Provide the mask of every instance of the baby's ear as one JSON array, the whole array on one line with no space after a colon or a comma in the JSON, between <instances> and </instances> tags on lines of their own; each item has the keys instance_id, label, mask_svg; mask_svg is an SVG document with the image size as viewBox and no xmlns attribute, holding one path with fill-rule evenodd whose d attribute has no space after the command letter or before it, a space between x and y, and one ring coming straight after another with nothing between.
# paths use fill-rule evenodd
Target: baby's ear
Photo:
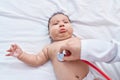
<instances>
[{"instance_id":1,"label":"baby's ear","mask_svg":"<svg viewBox=\"0 0 120 80\"><path fill-rule=\"evenodd\" d=\"M48 34L51 39L51 35L49 31Z\"/></svg>"},{"instance_id":2,"label":"baby's ear","mask_svg":"<svg viewBox=\"0 0 120 80\"><path fill-rule=\"evenodd\" d=\"M51 39L52 42L52 38L49 32L48 36L49 34L49 38Z\"/></svg>"}]
</instances>

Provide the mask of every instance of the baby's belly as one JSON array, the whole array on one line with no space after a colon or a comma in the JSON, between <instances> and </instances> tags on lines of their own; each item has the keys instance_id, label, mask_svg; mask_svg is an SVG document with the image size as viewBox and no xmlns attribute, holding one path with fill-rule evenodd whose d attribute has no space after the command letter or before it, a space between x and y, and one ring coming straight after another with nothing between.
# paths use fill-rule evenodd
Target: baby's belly
<instances>
[{"instance_id":1,"label":"baby's belly","mask_svg":"<svg viewBox=\"0 0 120 80\"><path fill-rule=\"evenodd\" d=\"M87 75L89 71L89 69L87 65L81 61L67 62L60 62L57 60L52 60L52 61L54 68L57 79L58 80L82 80L86 75L87 77Z\"/></svg>"}]
</instances>

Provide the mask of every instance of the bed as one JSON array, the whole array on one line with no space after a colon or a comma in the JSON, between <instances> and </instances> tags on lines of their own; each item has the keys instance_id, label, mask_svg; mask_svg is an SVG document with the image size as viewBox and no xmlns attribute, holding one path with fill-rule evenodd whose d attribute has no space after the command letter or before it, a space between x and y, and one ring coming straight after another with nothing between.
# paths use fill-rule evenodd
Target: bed
<instances>
[{"instance_id":1,"label":"bed","mask_svg":"<svg viewBox=\"0 0 120 80\"><path fill-rule=\"evenodd\" d=\"M68 15L71 19L74 30L74 34L82 39L84 39L95 38L109 41L112 39L116 39L114 40L120 41L120 0L69 0L0 0L0 79L3 80L56 80L52 65L50 61L49 61L45 64L43 66L37 67L31 67L25 64L13 57L6 57L5 54L7 54L6 50L11 46L9 45L14 43L19 44L22 48L24 50L31 53L31 54L36 53L41 50L44 46L50 43L50 39L48 33L48 20L51 15L56 12L62 12ZM120 80L120 73L119 66L120 68L120 64L119 62L117 63L108 64L104 63L97 63L98 66L105 72L110 76L112 77L112 80Z\"/></svg>"}]
</instances>

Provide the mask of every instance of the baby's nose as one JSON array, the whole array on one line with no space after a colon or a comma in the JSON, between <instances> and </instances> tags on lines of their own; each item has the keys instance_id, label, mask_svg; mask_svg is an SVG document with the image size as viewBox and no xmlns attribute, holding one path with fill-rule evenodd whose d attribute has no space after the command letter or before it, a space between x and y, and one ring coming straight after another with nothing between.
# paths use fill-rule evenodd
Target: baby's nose
<instances>
[{"instance_id":1,"label":"baby's nose","mask_svg":"<svg viewBox=\"0 0 120 80\"><path fill-rule=\"evenodd\" d=\"M60 27L64 27L64 24L61 24Z\"/></svg>"},{"instance_id":2,"label":"baby's nose","mask_svg":"<svg viewBox=\"0 0 120 80\"><path fill-rule=\"evenodd\" d=\"M61 21L60 23L60 27L64 27L64 25L65 27L64 22Z\"/></svg>"}]
</instances>

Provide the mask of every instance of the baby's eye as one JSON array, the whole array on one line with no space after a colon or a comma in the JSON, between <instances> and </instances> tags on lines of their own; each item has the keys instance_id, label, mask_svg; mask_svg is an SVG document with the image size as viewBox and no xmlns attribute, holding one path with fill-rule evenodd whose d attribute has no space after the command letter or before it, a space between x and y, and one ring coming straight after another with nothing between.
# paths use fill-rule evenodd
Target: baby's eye
<instances>
[{"instance_id":1,"label":"baby's eye","mask_svg":"<svg viewBox=\"0 0 120 80\"><path fill-rule=\"evenodd\" d=\"M59 22L55 22L54 24L53 22L53 25L57 25L58 23Z\"/></svg>"},{"instance_id":2,"label":"baby's eye","mask_svg":"<svg viewBox=\"0 0 120 80\"><path fill-rule=\"evenodd\" d=\"M68 23L68 21L64 21L64 23Z\"/></svg>"}]
</instances>

